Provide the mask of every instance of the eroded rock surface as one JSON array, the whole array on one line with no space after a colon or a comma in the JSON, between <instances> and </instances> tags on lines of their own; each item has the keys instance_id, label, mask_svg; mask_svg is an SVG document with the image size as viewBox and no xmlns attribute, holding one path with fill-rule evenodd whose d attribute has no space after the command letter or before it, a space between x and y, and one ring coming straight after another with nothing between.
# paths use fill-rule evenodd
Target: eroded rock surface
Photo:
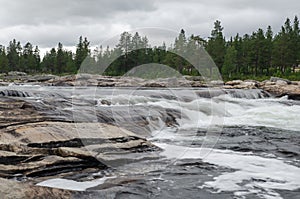
<instances>
[{"instance_id":1,"label":"eroded rock surface","mask_svg":"<svg viewBox=\"0 0 300 199\"><path fill-rule=\"evenodd\" d=\"M53 176L62 173L71 172L87 168L104 169L110 167L107 163L112 161L112 154L114 154L114 160L125 159L133 159L132 161L138 160L138 154L136 158L131 153L148 152L159 150L154 146L143 138L138 137L133 133L127 130L107 124L95 123L80 123L76 124L72 123L56 122L39 122L20 125L16 125L7 127L1 129L1 134L0 153L1 157L0 162L0 177L11 178L15 176L21 176L22 178L31 177ZM125 157L126 153L128 158Z\"/></svg>"},{"instance_id":2,"label":"eroded rock surface","mask_svg":"<svg viewBox=\"0 0 300 199\"><path fill-rule=\"evenodd\" d=\"M280 83L284 81L280 80L280 81L279 85L278 82L274 85L270 84L266 84L261 86L262 89L279 97L287 95L289 99L298 100L300 100L300 85L298 84L287 84L286 82L282 83Z\"/></svg>"},{"instance_id":3,"label":"eroded rock surface","mask_svg":"<svg viewBox=\"0 0 300 199\"><path fill-rule=\"evenodd\" d=\"M285 79L274 77L273 77L268 80L261 82L256 81L252 80L244 80L246 81L239 80L235 80L226 82L223 88L228 89L261 89L265 91L270 93L276 97L281 97L286 95L290 99L296 100L300 100L300 82L294 81L293 82Z\"/></svg>"},{"instance_id":4,"label":"eroded rock surface","mask_svg":"<svg viewBox=\"0 0 300 199\"><path fill-rule=\"evenodd\" d=\"M78 118L80 123L73 123L73 114L65 107L69 107L71 102L66 99L54 99L49 98L41 103L36 100L26 99L25 93L8 91L0 99L0 193L7 198L32 198L28 194L35 198L69 198L70 192L46 188L36 187L31 185L50 178L79 176L73 178L80 181L80 173L95 173L108 170L120 165L141 160L157 158L157 153L160 149L149 142L144 138L126 129L109 124L95 122L95 123L84 121L84 117ZM11 189L9 183L13 184L21 189L17 189L16 193L9 193ZM4 180L6 179L21 181L26 181L26 183L21 183ZM107 120L112 122L113 118L107 118ZM99 113L102 118L105 113ZM96 105L92 101L90 105ZM9 94L14 92L14 96ZM48 194L46 197L42 194Z\"/></svg>"},{"instance_id":5,"label":"eroded rock surface","mask_svg":"<svg viewBox=\"0 0 300 199\"><path fill-rule=\"evenodd\" d=\"M20 198L24 199L31 198L55 198L60 199L71 198L72 194L72 192L67 190L62 190L44 187L40 187L27 184L14 181L1 178L0 179L0 194L1 198L10 199L16 199Z\"/></svg>"}]
</instances>

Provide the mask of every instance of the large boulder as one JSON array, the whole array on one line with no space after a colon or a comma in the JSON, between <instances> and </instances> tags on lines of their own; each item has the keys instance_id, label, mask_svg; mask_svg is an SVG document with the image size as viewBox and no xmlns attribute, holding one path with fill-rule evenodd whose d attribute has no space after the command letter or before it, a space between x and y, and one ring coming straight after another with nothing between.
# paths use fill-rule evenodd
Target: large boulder
<instances>
[{"instance_id":1,"label":"large boulder","mask_svg":"<svg viewBox=\"0 0 300 199\"><path fill-rule=\"evenodd\" d=\"M288 85L287 81L279 80L277 80L276 83L276 85L280 86L284 86Z\"/></svg>"},{"instance_id":2,"label":"large boulder","mask_svg":"<svg viewBox=\"0 0 300 199\"><path fill-rule=\"evenodd\" d=\"M221 80L213 80L209 82L208 81L209 86L223 86L224 84L225 83Z\"/></svg>"},{"instance_id":3,"label":"large boulder","mask_svg":"<svg viewBox=\"0 0 300 199\"><path fill-rule=\"evenodd\" d=\"M23 72L15 71L12 71L8 72L8 75L11 76L27 76L27 73Z\"/></svg>"},{"instance_id":4,"label":"large boulder","mask_svg":"<svg viewBox=\"0 0 300 199\"><path fill-rule=\"evenodd\" d=\"M201 76L184 76L182 77L189 81L204 81L204 78Z\"/></svg>"},{"instance_id":5,"label":"large boulder","mask_svg":"<svg viewBox=\"0 0 300 199\"><path fill-rule=\"evenodd\" d=\"M143 83L143 87L166 87L166 84L163 82L151 81L146 82L144 85Z\"/></svg>"},{"instance_id":6,"label":"large boulder","mask_svg":"<svg viewBox=\"0 0 300 199\"><path fill-rule=\"evenodd\" d=\"M260 88L278 97L284 96L287 95L289 99L291 99L298 100L300 97L300 86L295 84L291 84L283 83L283 81L279 80L280 83L276 82L276 84L265 84Z\"/></svg>"},{"instance_id":7,"label":"large boulder","mask_svg":"<svg viewBox=\"0 0 300 199\"><path fill-rule=\"evenodd\" d=\"M44 82L52 80L58 78L57 76L53 75L34 75L36 76L32 76L29 80L28 78L28 82Z\"/></svg>"},{"instance_id":8,"label":"large boulder","mask_svg":"<svg viewBox=\"0 0 300 199\"><path fill-rule=\"evenodd\" d=\"M256 81L252 80L244 80L246 81L238 80L234 80L226 82L224 86L223 87L223 88L228 89L257 89L258 85L258 83Z\"/></svg>"},{"instance_id":9,"label":"large boulder","mask_svg":"<svg viewBox=\"0 0 300 199\"><path fill-rule=\"evenodd\" d=\"M226 85L233 86L242 84L244 82L241 80L231 80L233 81L229 81L224 84Z\"/></svg>"},{"instance_id":10,"label":"large boulder","mask_svg":"<svg viewBox=\"0 0 300 199\"><path fill-rule=\"evenodd\" d=\"M291 84L291 81L289 80L277 77L271 77L270 80L272 82L278 82L278 81L282 82L286 82L287 84Z\"/></svg>"}]
</instances>

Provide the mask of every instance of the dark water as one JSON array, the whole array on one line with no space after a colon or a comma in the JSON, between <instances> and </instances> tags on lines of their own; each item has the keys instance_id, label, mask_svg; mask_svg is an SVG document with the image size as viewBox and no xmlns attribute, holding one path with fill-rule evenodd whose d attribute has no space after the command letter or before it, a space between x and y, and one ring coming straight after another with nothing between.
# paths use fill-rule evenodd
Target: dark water
<instances>
[{"instance_id":1,"label":"dark water","mask_svg":"<svg viewBox=\"0 0 300 199\"><path fill-rule=\"evenodd\" d=\"M99 174L83 174L84 179L99 175L103 177L103 182L93 181L87 187L84 181L76 184L78 177L68 179L69 184L64 183L64 189L75 189L81 186L87 192L75 194L74 198L267 198L297 198L300 194L300 128L299 124L300 106L298 101L289 100L285 97L277 99L260 90L176 89L92 88L82 88L11 86L0 88L0 95L26 98L33 103L55 105L54 114L61 113L62 117L79 122L106 122L126 128L146 138L164 150L160 152L153 152L153 158L145 158L140 154L140 161L135 161L125 164L113 165L111 169ZM42 185L56 187L55 180Z\"/></svg>"}]
</instances>

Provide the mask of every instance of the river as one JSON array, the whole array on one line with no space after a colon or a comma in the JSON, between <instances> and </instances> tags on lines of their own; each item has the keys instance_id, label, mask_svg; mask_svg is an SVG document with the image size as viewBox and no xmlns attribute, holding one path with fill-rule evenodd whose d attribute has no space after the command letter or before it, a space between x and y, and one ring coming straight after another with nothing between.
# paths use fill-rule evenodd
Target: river
<instances>
[{"instance_id":1,"label":"river","mask_svg":"<svg viewBox=\"0 0 300 199\"><path fill-rule=\"evenodd\" d=\"M89 87L83 88L28 86L11 85L7 87L2 87L1 90L15 90L28 93L27 99L39 103L45 103L44 100L61 101L58 105L58 109L72 111L74 122L108 122L126 128L146 138L162 149L158 154L158 158L146 159L119 165L111 165L114 169L107 172L103 178L97 181L78 182L73 180L54 179L43 182L38 185L85 191L87 189L97 191L89 196L95 198L103 197L110 198L118 191L118 198L263 198L268 199L291 198L298 198L300 194L300 127L299 123L300 109L300 102L286 99L288 97L275 98L259 89L247 90L230 90L178 88L155 89L145 88L103 88ZM99 188L107 179L123 177L134 180L122 186L108 189ZM94 103L84 103L87 101Z\"/></svg>"}]
</instances>

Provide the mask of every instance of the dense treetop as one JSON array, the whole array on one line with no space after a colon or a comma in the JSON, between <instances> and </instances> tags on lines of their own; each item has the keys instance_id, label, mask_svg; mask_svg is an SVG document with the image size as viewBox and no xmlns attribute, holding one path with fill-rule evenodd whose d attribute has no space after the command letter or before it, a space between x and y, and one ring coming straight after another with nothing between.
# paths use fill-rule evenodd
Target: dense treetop
<instances>
[{"instance_id":1,"label":"dense treetop","mask_svg":"<svg viewBox=\"0 0 300 199\"><path fill-rule=\"evenodd\" d=\"M29 42L23 45L15 39L9 42L7 47L0 45L0 73L5 73L11 71L21 71L33 74L38 73L67 74L76 73L84 60L85 65L89 65L91 70L82 72L103 72L107 75L123 75L132 68L141 64L154 63L164 64L173 68L185 75L199 75L197 70L188 62L175 54L190 54L197 50L205 49L212 58L225 79L242 78L256 78L274 76L285 76L294 79L300 79L300 73L295 71L300 63L300 37L299 20L296 15L292 22L288 17L278 33L274 34L270 25L264 30L260 28L252 33L241 36L238 34L227 41L223 34L223 28L220 21L216 21L210 37L207 39L202 38L198 35L187 36L182 29L172 45L168 47L163 42L161 46L150 46L146 36L142 36L137 32L133 35L127 32L121 33L118 45L114 46L98 47L92 51L89 40L80 36L75 53L64 48L62 43L58 43L57 47L53 48L41 59L39 47L33 45ZM105 71L94 71L96 66L108 66Z\"/></svg>"}]
</instances>

